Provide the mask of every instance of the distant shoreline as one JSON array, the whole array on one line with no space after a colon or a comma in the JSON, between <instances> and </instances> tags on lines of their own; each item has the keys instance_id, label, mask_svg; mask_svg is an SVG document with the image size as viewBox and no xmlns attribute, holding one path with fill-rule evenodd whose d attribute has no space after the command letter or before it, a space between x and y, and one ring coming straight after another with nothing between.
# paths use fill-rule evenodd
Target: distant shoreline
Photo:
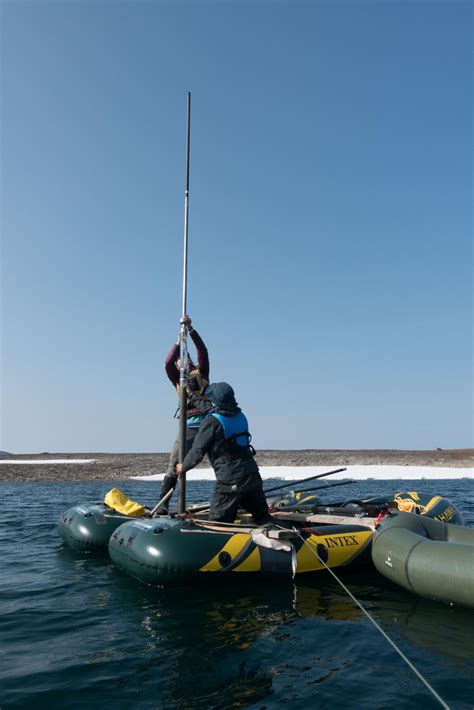
<instances>
[{"instance_id":1,"label":"distant shoreline","mask_svg":"<svg viewBox=\"0 0 474 710\"><path fill-rule=\"evenodd\" d=\"M0 483L33 482L61 482L114 481L127 480L134 476L141 476L165 473L170 453L51 453L43 452L18 455L1 455L0 476ZM428 466L452 468L467 468L474 467L474 449L457 449L413 451L401 450L328 450L307 449L303 450L262 450L257 452L256 458L259 466L325 466L335 468L351 465L390 466ZM65 460L72 459L89 460L85 463L29 464L13 463L9 465L8 461L26 461L31 459L49 461L56 459ZM209 465L206 459L198 468L207 468Z\"/></svg>"}]
</instances>

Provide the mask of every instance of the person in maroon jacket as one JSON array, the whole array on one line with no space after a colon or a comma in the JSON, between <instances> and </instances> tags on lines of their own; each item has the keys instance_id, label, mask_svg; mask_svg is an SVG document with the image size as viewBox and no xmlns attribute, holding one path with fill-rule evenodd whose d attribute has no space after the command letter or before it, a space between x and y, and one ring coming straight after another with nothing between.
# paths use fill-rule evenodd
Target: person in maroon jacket
<instances>
[{"instance_id":1,"label":"person in maroon jacket","mask_svg":"<svg viewBox=\"0 0 474 710\"><path fill-rule=\"evenodd\" d=\"M209 383L209 360L207 348L199 334L192 326L192 322L190 316L184 316L184 322L196 348L197 354L197 366L188 356L188 373L186 427L186 453L190 450L199 429L200 424L208 412L212 409L212 405L204 395L204 391ZM176 469L179 459L179 438L177 437L172 447L168 467L160 490L160 500L172 489L176 487L178 477ZM180 333L178 339L166 358L165 365L166 374L179 395L180 365ZM170 498L157 510L158 514L167 514Z\"/></svg>"}]
</instances>

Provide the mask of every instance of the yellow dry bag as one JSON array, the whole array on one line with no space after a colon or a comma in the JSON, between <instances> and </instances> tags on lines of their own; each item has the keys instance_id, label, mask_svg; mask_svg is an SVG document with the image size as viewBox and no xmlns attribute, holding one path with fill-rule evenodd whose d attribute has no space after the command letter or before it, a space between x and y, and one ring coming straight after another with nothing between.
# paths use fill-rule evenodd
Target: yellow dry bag
<instances>
[{"instance_id":1,"label":"yellow dry bag","mask_svg":"<svg viewBox=\"0 0 474 710\"><path fill-rule=\"evenodd\" d=\"M132 500L127 496L118 488L113 488L105 495L104 504L116 511L125 515L137 517L143 516L145 509L142 505Z\"/></svg>"}]
</instances>

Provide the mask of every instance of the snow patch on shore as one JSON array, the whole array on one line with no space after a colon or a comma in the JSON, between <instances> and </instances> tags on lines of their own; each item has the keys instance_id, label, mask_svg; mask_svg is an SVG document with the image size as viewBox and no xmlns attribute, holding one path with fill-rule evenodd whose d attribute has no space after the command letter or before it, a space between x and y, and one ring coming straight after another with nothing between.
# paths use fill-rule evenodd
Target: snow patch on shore
<instances>
[{"instance_id":1,"label":"snow patch on shore","mask_svg":"<svg viewBox=\"0 0 474 710\"><path fill-rule=\"evenodd\" d=\"M368 480L372 479L385 480L452 479L473 478L473 468L449 468L428 466L378 465L348 465L344 471L331 475L331 480L340 480L350 478L357 480ZM314 475L328 472L332 468L321 466L261 466L260 472L263 479L278 479L292 481L302 480ZM190 470L186 475L187 480L199 481L204 480L215 480L215 475L212 468ZM165 474L157 474L131 477L132 479L146 481L162 481Z\"/></svg>"},{"instance_id":2,"label":"snow patch on shore","mask_svg":"<svg viewBox=\"0 0 474 710\"><path fill-rule=\"evenodd\" d=\"M93 459L36 459L26 459L22 460L16 459L1 459L0 464L17 465L42 465L65 464L75 464L94 463L97 461Z\"/></svg>"}]
</instances>

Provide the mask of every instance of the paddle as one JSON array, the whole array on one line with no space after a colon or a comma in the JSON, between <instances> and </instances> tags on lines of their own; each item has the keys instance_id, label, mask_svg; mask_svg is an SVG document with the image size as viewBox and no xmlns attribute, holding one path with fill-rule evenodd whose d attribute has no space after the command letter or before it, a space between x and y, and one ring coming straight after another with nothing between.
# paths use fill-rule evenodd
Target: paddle
<instances>
[{"instance_id":1,"label":"paddle","mask_svg":"<svg viewBox=\"0 0 474 710\"><path fill-rule=\"evenodd\" d=\"M334 470L320 474L315 475L302 480L297 482L299 484L309 482L309 481L321 478L341 472L346 471L346 468L340 468L335 470ZM294 484L294 482L287 483L280 485L276 486L272 488L264 490L265 495L271 492L285 488L289 487Z\"/></svg>"}]
</instances>

